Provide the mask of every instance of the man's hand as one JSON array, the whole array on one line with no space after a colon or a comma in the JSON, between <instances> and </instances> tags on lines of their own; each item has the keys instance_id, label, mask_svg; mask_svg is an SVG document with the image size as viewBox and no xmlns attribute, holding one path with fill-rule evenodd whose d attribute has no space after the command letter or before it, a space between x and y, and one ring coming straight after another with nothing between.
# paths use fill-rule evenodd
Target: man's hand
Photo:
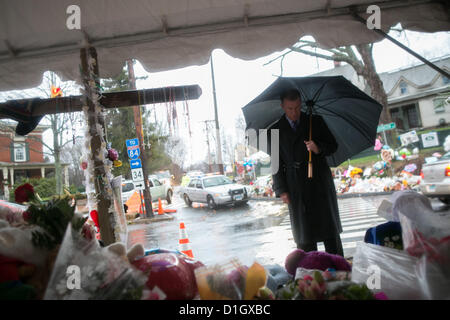
<instances>
[{"instance_id":1,"label":"man's hand","mask_svg":"<svg viewBox=\"0 0 450 320\"><path fill-rule=\"evenodd\" d=\"M309 140L311 141L304 141L304 142L306 146L308 151L311 151L315 153L316 154L320 153L320 151L318 147L314 142L315 141Z\"/></svg>"},{"instance_id":2,"label":"man's hand","mask_svg":"<svg viewBox=\"0 0 450 320\"><path fill-rule=\"evenodd\" d=\"M289 204L290 202L289 195L286 191L285 193L280 194L280 197L284 203Z\"/></svg>"}]
</instances>

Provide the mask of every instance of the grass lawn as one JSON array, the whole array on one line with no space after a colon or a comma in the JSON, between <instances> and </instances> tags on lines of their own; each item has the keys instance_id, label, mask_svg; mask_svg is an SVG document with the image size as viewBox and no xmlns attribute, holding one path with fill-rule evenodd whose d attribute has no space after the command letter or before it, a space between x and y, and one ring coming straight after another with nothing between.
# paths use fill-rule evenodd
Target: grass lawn
<instances>
[{"instance_id":1,"label":"grass lawn","mask_svg":"<svg viewBox=\"0 0 450 320\"><path fill-rule=\"evenodd\" d=\"M376 153L376 155L369 156L350 160L351 161L346 161L341 164L338 168L346 170L345 169L350 165L354 167L365 167L372 166L377 162L382 160L380 155ZM446 153L445 152L443 146L439 146L439 147L428 148L419 150L419 155L421 158L430 157L433 153L438 152L442 154ZM395 159L394 162L396 162Z\"/></svg>"}]
</instances>

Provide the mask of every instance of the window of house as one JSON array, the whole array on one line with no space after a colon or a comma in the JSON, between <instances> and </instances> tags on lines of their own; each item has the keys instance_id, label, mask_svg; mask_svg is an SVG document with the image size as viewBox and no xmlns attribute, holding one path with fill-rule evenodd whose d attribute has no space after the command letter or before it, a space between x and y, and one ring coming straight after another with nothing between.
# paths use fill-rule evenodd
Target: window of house
<instances>
[{"instance_id":1,"label":"window of house","mask_svg":"<svg viewBox=\"0 0 450 320\"><path fill-rule=\"evenodd\" d=\"M420 121L416 105L407 105L409 106L405 106L404 108L407 118L409 128L415 128L420 127Z\"/></svg>"},{"instance_id":2,"label":"window of house","mask_svg":"<svg viewBox=\"0 0 450 320\"><path fill-rule=\"evenodd\" d=\"M448 77L444 76L443 77L443 83L445 84L449 84L450 83L450 79Z\"/></svg>"},{"instance_id":3,"label":"window of house","mask_svg":"<svg viewBox=\"0 0 450 320\"><path fill-rule=\"evenodd\" d=\"M18 143L14 143L14 161L17 162L22 162L26 161L26 151L25 144Z\"/></svg>"},{"instance_id":4,"label":"window of house","mask_svg":"<svg viewBox=\"0 0 450 320\"><path fill-rule=\"evenodd\" d=\"M441 97L433 99L434 111L436 114L445 112L445 104L446 98L445 97Z\"/></svg>"},{"instance_id":5,"label":"window of house","mask_svg":"<svg viewBox=\"0 0 450 320\"><path fill-rule=\"evenodd\" d=\"M400 88L400 93L402 94L406 94L408 92L407 87L407 83L403 81L401 81L399 86Z\"/></svg>"},{"instance_id":6,"label":"window of house","mask_svg":"<svg viewBox=\"0 0 450 320\"><path fill-rule=\"evenodd\" d=\"M411 104L407 105L390 109L392 121L396 123L396 127L402 130L408 130L412 128L416 128L421 126L420 114L419 113L417 104Z\"/></svg>"}]
</instances>

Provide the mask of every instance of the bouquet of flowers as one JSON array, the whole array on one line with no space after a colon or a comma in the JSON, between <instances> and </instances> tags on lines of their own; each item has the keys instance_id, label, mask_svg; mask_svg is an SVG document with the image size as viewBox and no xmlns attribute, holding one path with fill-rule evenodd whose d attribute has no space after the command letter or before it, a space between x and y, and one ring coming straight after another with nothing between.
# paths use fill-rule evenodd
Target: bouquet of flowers
<instances>
[{"instance_id":1,"label":"bouquet of flowers","mask_svg":"<svg viewBox=\"0 0 450 320\"><path fill-rule=\"evenodd\" d=\"M27 183L18 187L15 191L15 200L19 203L26 203L29 205L27 210L23 212L23 220L29 224L40 228L32 233L32 241L35 247L44 248L50 250L54 249L61 244L62 240L68 224L71 223L75 231L81 231L87 219L79 216L75 214L75 206L70 205L68 199L64 197L60 197L54 200L44 202L34 190L32 185Z\"/></svg>"},{"instance_id":2,"label":"bouquet of flowers","mask_svg":"<svg viewBox=\"0 0 450 320\"><path fill-rule=\"evenodd\" d=\"M285 285L276 292L277 299L288 300L363 300L386 299L385 294L374 294L369 290L365 284L358 284L350 281L350 273L337 271L330 268L324 271L299 268L297 271L296 278Z\"/></svg>"},{"instance_id":3,"label":"bouquet of flowers","mask_svg":"<svg viewBox=\"0 0 450 320\"><path fill-rule=\"evenodd\" d=\"M78 232L73 232L73 228L69 224L48 284L44 299L53 300L135 300L147 298L151 293L144 287L148 277L135 268L125 259L105 248L100 247L97 241L89 240L83 237Z\"/></svg>"}]
</instances>

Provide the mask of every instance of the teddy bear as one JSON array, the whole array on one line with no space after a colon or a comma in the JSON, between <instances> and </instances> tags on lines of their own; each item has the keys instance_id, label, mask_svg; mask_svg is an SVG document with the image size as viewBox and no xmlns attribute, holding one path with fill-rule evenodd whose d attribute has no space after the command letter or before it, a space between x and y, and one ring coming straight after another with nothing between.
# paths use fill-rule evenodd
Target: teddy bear
<instances>
[{"instance_id":1,"label":"teddy bear","mask_svg":"<svg viewBox=\"0 0 450 320\"><path fill-rule=\"evenodd\" d=\"M131 263L135 261L137 259L141 257L145 256L145 250L142 244L137 244L133 245L127 252L126 248L125 244L124 244L120 242L116 242L104 248L107 250L117 255L123 259L125 261Z\"/></svg>"},{"instance_id":2,"label":"teddy bear","mask_svg":"<svg viewBox=\"0 0 450 320\"><path fill-rule=\"evenodd\" d=\"M346 259L341 256L318 251L306 252L300 249L296 249L288 255L285 261L285 270L294 277L297 269L298 268L311 269L315 269L319 270L324 271L329 268L334 269L338 271L351 271L351 266Z\"/></svg>"}]
</instances>

